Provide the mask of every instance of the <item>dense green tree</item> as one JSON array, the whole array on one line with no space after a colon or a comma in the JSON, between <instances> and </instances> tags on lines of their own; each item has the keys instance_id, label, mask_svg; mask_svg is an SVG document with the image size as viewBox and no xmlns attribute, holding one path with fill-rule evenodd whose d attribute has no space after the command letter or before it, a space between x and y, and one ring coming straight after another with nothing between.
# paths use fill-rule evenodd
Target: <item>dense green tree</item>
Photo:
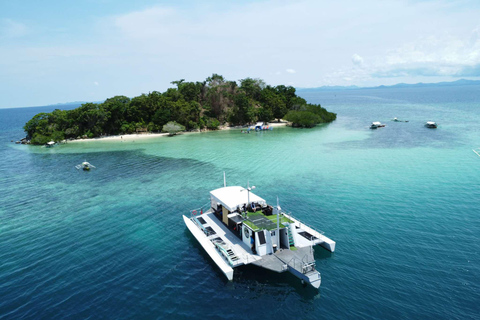
<instances>
[{"instance_id":1,"label":"dense green tree","mask_svg":"<svg viewBox=\"0 0 480 320\"><path fill-rule=\"evenodd\" d=\"M25 124L24 129L27 134L27 138L33 138L34 134L41 131L44 131L44 128L48 126L48 122L49 114L47 113L40 113L36 115L30 120Z\"/></svg>"},{"instance_id":2,"label":"dense green tree","mask_svg":"<svg viewBox=\"0 0 480 320\"><path fill-rule=\"evenodd\" d=\"M329 112L325 109L318 105L311 104L307 104L298 108L298 110L291 110L286 114L285 119L291 122L293 126L304 127L312 127L320 123L324 123L334 121L336 118L336 114Z\"/></svg>"},{"instance_id":3,"label":"dense green tree","mask_svg":"<svg viewBox=\"0 0 480 320\"><path fill-rule=\"evenodd\" d=\"M297 96L293 87L280 85L275 87L267 86L261 79L245 78L238 82L228 81L221 75L214 74L202 82L187 82L183 79L171 83L177 87L168 89L163 93L156 91L140 95L131 99L125 96L116 96L108 99L101 103L86 103L73 110L55 110L50 113L39 113L23 126L28 138L34 144L43 144L49 141L59 141L66 138L89 137L97 137L102 135L125 134L141 131L162 131L167 124L174 122L183 130L206 129L216 130L227 121L235 125L244 125L259 120L268 122L274 119L286 118L296 126L310 127L316 124L335 120L336 114L327 111L319 105L309 104L302 98Z\"/></svg>"},{"instance_id":4,"label":"dense green tree","mask_svg":"<svg viewBox=\"0 0 480 320\"><path fill-rule=\"evenodd\" d=\"M258 120L268 121L273 118L280 119L284 117L288 110L286 104L286 97L278 92L276 89L268 85L261 93L260 102L261 100L262 105L265 110L261 112L266 116Z\"/></svg>"},{"instance_id":5,"label":"dense green tree","mask_svg":"<svg viewBox=\"0 0 480 320\"><path fill-rule=\"evenodd\" d=\"M125 118L126 114L130 101L129 97L123 96L116 96L108 99L103 103L105 110L109 112L111 116L110 116L105 125L105 130L104 130L106 134L119 134L121 126Z\"/></svg>"},{"instance_id":6,"label":"dense green tree","mask_svg":"<svg viewBox=\"0 0 480 320\"><path fill-rule=\"evenodd\" d=\"M260 100L261 94L262 94L262 90L265 88L265 84L263 80L259 79L246 78L240 80L240 89L243 90L248 97L254 100Z\"/></svg>"},{"instance_id":7,"label":"dense green tree","mask_svg":"<svg viewBox=\"0 0 480 320\"><path fill-rule=\"evenodd\" d=\"M286 114L285 119L291 122L293 126L298 127L312 127L321 122L321 120L319 116L313 113L306 111L301 111L291 110Z\"/></svg>"},{"instance_id":8,"label":"dense green tree","mask_svg":"<svg viewBox=\"0 0 480 320\"><path fill-rule=\"evenodd\" d=\"M234 96L234 106L233 106L229 121L235 125L249 123L254 121L255 111L251 101L243 91Z\"/></svg>"}]
</instances>

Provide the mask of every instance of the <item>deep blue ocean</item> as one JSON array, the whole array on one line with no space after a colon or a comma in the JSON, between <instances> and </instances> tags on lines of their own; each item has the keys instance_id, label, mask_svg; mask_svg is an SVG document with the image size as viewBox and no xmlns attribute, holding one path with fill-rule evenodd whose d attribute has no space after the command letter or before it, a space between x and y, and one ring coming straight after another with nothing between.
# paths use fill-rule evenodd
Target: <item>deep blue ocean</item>
<instances>
[{"instance_id":1,"label":"deep blue ocean","mask_svg":"<svg viewBox=\"0 0 480 320\"><path fill-rule=\"evenodd\" d=\"M12 142L24 137L22 126L35 114L64 106L0 109L0 319L373 319L479 319L480 309L480 159L471 149L480 148L480 85L451 87L362 89L345 91L299 92L308 102L317 103L338 114L336 122L311 129L276 128L272 131L245 135L236 130L181 135L124 142L104 141L75 142L48 148L18 145ZM250 266L236 269L233 282L228 282L184 226L182 215L208 202L209 191L222 185L225 170L228 185L256 185L255 193L272 203L279 197L282 208L320 230L338 243L334 254L319 247L315 250L317 269L323 274L320 290L304 286L290 274L278 274ZM96 166L91 172L77 171L74 166L86 160ZM387 127L374 130L368 128L372 120L386 123ZM430 120L439 123L438 129L426 129L423 123ZM410 122L392 122L394 117Z\"/></svg>"}]
</instances>

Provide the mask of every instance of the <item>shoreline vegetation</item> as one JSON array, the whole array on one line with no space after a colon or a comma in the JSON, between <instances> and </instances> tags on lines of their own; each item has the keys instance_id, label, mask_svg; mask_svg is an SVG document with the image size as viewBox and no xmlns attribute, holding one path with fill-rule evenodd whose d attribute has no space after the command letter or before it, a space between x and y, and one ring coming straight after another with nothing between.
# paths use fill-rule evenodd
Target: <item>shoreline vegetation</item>
<instances>
[{"instance_id":1,"label":"shoreline vegetation","mask_svg":"<svg viewBox=\"0 0 480 320\"><path fill-rule=\"evenodd\" d=\"M148 132L146 133L120 134L119 135L103 136L92 138L65 140L61 142L71 143L91 141L123 141L127 142L152 138L161 137L167 137L172 135L167 132L156 133L152 132ZM245 129L244 125L243 127L238 126L232 127L222 126L215 130L194 130L190 131L180 132L180 134L184 134L203 133L213 131L222 130L226 130ZM288 126L292 124L285 121L275 122L267 124L272 127Z\"/></svg>"},{"instance_id":2,"label":"shoreline vegetation","mask_svg":"<svg viewBox=\"0 0 480 320\"><path fill-rule=\"evenodd\" d=\"M274 123L284 119L291 123L292 127L313 127L318 124L336 120L336 114L328 111L319 105L306 103L306 100L296 95L295 88L283 85L275 86L266 85L263 80L248 78L239 80L239 82L225 80L222 75L214 74L202 82L187 82L183 79L171 82L177 88L170 88L162 93L155 91L132 98L117 96L110 98L101 103L85 103L73 110L55 110L49 113L39 113L25 124L24 129L27 135L21 142L36 145L43 145L51 141L58 142L66 140L72 141L79 140L83 141L95 138L110 139L135 134L141 136L156 136L164 134L173 135L179 132L194 132L219 129L225 127L244 126L258 121Z\"/></svg>"}]
</instances>

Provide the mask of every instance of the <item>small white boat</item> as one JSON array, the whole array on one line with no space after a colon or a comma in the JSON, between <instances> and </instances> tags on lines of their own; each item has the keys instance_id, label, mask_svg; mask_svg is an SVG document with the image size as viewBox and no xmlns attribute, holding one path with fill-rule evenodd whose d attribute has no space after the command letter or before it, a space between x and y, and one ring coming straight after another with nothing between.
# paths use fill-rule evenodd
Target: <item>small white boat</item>
<instances>
[{"instance_id":1,"label":"small white boat","mask_svg":"<svg viewBox=\"0 0 480 320\"><path fill-rule=\"evenodd\" d=\"M76 168L76 169L80 170L81 169L85 171L88 171L93 168L97 168L88 162L86 161L85 161L80 164L75 166Z\"/></svg>"},{"instance_id":2,"label":"small white boat","mask_svg":"<svg viewBox=\"0 0 480 320\"><path fill-rule=\"evenodd\" d=\"M437 128L437 126L438 126L436 122L431 121L427 121L425 124L426 127L429 128Z\"/></svg>"},{"instance_id":3,"label":"small white boat","mask_svg":"<svg viewBox=\"0 0 480 320\"><path fill-rule=\"evenodd\" d=\"M266 201L250 191L255 187L226 186L210 192L210 202L203 207L191 211L189 216L183 216L184 222L189 230L210 257L229 280L233 280L234 268L244 265L250 264L280 273L287 271L313 287L318 288L321 282L321 276L315 266L314 252L313 247L318 244L331 252L335 252L335 241L324 236L322 232L318 231L283 211L277 202L276 206L268 205Z\"/></svg>"},{"instance_id":4,"label":"small white boat","mask_svg":"<svg viewBox=\"0 0 480 320\"><path fill-rule=\"evenodd\" d=\"M54 146L55 144L55 142L53 141L51 141L47 143L46 142L45 147L49 148Z\"/></svg>"},{"instance_id":5,"label":"small white boat","mask_svg":"<svg viewBox=\"0 0 480 320\"><path fill-rule=\"evenodd\" d=\"M370 125L370 129L376 129L381 127L385 127L385 124L383 124L380 122L372 122L371 127Z\"/></svg>"}]
</instances>

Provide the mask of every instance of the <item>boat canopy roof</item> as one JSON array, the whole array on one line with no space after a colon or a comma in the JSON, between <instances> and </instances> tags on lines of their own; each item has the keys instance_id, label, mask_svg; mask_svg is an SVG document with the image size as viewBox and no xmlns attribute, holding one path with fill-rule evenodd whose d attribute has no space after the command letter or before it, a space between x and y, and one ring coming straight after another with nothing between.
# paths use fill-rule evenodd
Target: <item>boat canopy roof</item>
<instances>
[{"instance_id":1,"label":"boat canopy roof","mask_svg":"<svg viewBox=\"0 0 480 320\"><path fill-rule=\"evenodd\" d=\"M53 141L51 141L46 144L48 145L53 145L56 143Z\"/></svg>"},{"instance_id":2,"label":"boat canopy roof","mask_svg":"<svg viewBox=\"0 0 480 320\"><path fill-rule=\"evenodd\" d=\"M426 123L429 125L432 125L437 124L433 121L427 121Z\"/></svg>"},{"instance_id":3,"label":"boat canopy roof","mask_svg":"<svg viewBox=\"0 0 480 320\"><path fill-rule=\"evenodd\" d=\"M240 186L230 186L217 189L210 192L211 198L216 202L226 208L228 211L232 212L239 208L241 208L244 204L248 204L248 196L251 202L259 203L262 207L266 205L266 201L263 199L244 188Z\"/></svg>"},{"instance_id":4,"label":"boat canopy roof","mask_svg":"<svg viewBox=\"0 0 480 320\"><path fill-rule=\"evenodd\" d=\"M372 125L381 125L381 122L372 122Z\"/></svg>"}]
</instances>

